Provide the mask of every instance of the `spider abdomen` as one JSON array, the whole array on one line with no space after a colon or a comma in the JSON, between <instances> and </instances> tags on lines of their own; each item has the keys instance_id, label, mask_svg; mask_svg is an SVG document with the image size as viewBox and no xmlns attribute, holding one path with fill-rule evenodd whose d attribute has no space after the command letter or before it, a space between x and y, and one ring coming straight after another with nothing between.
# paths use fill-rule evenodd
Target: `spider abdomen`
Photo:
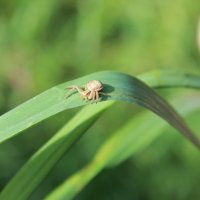
<instances>
[{"instance_id":1,"label":"spider abdomen","mask_svg":"<svg viewBox=\"0 0 200 200\"><path fill-rule=\"evenodd\" d=\"M86 85L85 89L91 91L99 91L103 89L103 86L101 82L97 80L93 80L89 82L86 84Z\"/></svg>"}]
</instances>

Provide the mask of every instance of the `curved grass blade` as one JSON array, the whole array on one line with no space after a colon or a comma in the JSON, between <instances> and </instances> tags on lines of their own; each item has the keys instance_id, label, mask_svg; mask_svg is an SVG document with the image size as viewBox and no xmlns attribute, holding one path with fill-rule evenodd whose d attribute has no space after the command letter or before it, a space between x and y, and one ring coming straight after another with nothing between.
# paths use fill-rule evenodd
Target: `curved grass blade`
<instances>
[{"instance_id":1,"label":"curved grass blade","mask_svg":"<svg viewBox=\"0 0 200 200\"><path fill-rule=\"evenodd\" d=\"M126 159L135 154L141 151L145 148L163 132L163 130L167 128L166 123L157 116L152 114L148 112L144 112L129 120L126 124L107 140L101 146L91 162L86 166L76 173L70 177L46 197L45 200L52 200L56 199L63 200L70 200L78 194L95 176L101 172L104 168L120 164L122 162ZM200 108L200 101L192 101L192 106L183 102L179 102L176 107L179 107L182 115L186 115L195 111ZM184 109L181 108L184 106ZM143 124L143 126L140 125Z\"/></svg>"},{"instance_id":2,"label":"curved grass blade","mask_svg":"<svg viewBox=\"0 0 200 200\"><path fill-rule=\"evenodd\" d=\"M131 103L135 103L144 107L152 111L160 116L167 121L184 135L194 144L200 149L200 143L198 139L187 126L182 119L168 103L161 97L157 94L149 87L138 79L126 74L110 71L105 71L92 74L86 76L60 85L46 91L14 109L0 117L0 143L35 124L57 113L67 109L88 104L88 102L85 102L80 99L79 94L75 94L71 96L66 101L66 92L64 88L68 85L83 85L89 81L95 79L102 81L104 85L104 91L110 95L102 98L102 101L109 100L115 100L126 101Z\"/></svg>"},{"instance_id":3,"label":"curved grass blade","mask_svg":"<svg viewBox=\"0 0 200 200\"><path fill-rule=\"evenodd\" d=\"M139 152L148 146L153 141L169 126L165 123L162 119L155 115L149 112L145 112L138 115L127 122L125 126L124 126L115 134L102 145L102 148L96 156L96 160L106 160L106 167L114 166L119 164L135 153ZM200 109L200 102L198 96L190 98L190 104L186 104L186 100L177 99L175 103L176 107L181 113L181 115L186 116L191 113L195 112ZM144 127L140 125L145 123ZM112 149L115 149L115 151L111 152Z\"/></svg>"},{"instance_id":4,"label":"curved grass blade","mask_svg":"<svg viewBox=\"0 0 200 200\"><path fill-rule=\"evenodd\" d=\"M47 174L58 161L66 151L70 149L70 148L83 134L96 120L101 113L106 109L114 103L110 101L108 102L104 102L97 106L93 105L88 106L83 109L73 118L51 139L32 157L9 183L0 195L0 200L13 200L17 199L20 200L24 200L28 198L34 190L44 178Z\"/></svg>"},{"instance_id":5,"label":"curved grass blade","mask_svg":"<svg viewBox=\"0 0 200 200\"><path fill-rule=\"evenodd\" d=\"M195 89L199 89L200 87L200 80L199 82L200 76L194 75L187 73L178 71L170 70L154 70L156 71L152 71L145 73L144 73L138 76L138 78L144 81L145 81L145 83L155 88L168 88L173 87L171 88L180 87L191 88Z\"/></svg>"},{"instance_id":6,"label":"curved grass blade","mask_svg":"<svg viewBox=\"0 0 200 200\"><path fill-rule=\"evenodd\" d=\"M31 190L27 189L26 197L34 190L44 177L55 164L57 161L62 155L60 154L54 153L54 147L56 147L56 151L58 151L64 153L63 148L66 150L65 143L57 143L60 145L56 146L53 145L53 144L59 136L55 136L55 139L54 136L50 142L49 142L30 159L27 164L25 164L23 168L20 171L14 178L10 183L4 190L2 194L3 194L3 198L1 199L8 199L8 195L14 190L14 191L18 190L18 194L24 193L24 189L28 184L29 186L29 182L34 176L35 181L32 181L32 184L30 185L30 189ZM68 135L68 131L64 129L63 130L65 130L65 135L63 131L62 130L63 134L62 140L66 140L65 138L66 136L69 140ZM93 106L97 109L102 104L98 104ZM47 162L48 157L52 157L51 162ZM22 177L26 177L24 181L21 181ZM11 199L15 199L17 197L14 195ZM26 199L24 195L22 199ZM40 169L45 169L45 171L44 171ZM58 146L60 147L58 149L57 148ZM37 171L36 175L35 171ZM60 142L62 142L61 139ZM76 137L75 140L77 139Z\"/></svg>"}]
</instances>

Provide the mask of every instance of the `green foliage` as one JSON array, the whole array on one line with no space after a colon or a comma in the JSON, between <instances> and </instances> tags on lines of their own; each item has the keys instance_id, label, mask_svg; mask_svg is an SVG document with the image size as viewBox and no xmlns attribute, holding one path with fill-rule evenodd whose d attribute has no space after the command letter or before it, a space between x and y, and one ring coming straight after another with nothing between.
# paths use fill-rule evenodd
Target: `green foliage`
<instances>
[{"instance_id":1,"label":"green foliage","mask_svg":"<svg viewBox=\"0 0 200 200\"><path fill-rule=\"evenodd\" d=\"M42 120L52 115L65 109L79 106L83 104L78 94L73 94L66 99L65 97L64 88L67 85L72 85L76 84L81 85L93 79L98 79L102 81L105 87L104 90L109 96L109 100L118 100L136 103L149 109L159 115L182 133L198 147L200 147L199 140L189 129L181 118L166 101L157 94L149 87L137 79L128 75L116 72L98 72L61 85L49 90L16 108L0 118L2 141L3 141ZM95 120L98 114L114 103L111 101L103 103L98 102L98 105L92 105L83 110L76 116L64 127L44 146L37 152L7 186L1 194L0 199L5 200L18 198L19 200L27 199L61 157L89 127ZM132 151L127 154L125 150L128 146L127 142L136 143L135 147L139 149L153 140L157 134L161 132L164 123L155 123L157 118L155 118L150 115L144 116L135 119L129 123L117 133L102 148L94 159L95 167L93 171L91 165L82 172L87 175L85 181L80 185L82 175L75 176L75 184L79 185L78 190L74 183L74 178L72 178L73 184L69 184L70 191L66 190L68 186L68 182L55 193L50 199L64 199L73 197L85 184L103 168L107 165L112 165L120 162L131 155ZM191 75L187 76L182 75L183 88L186 82L189 87L200 87L200 78ZM171 81L172 73L167 79L167 74L163 74L165 83L161 85L156 85L154 75L146 80L151 80L155 87L164 87L173 86ZM151 133L147 138L141 134L151 128ZM132 133L133 128L135 132L133 139L125 135ZM147 121L145 127L141 127L142 121ZM44 99L51 99L52 96L52 100L48 102ZM162 75L158 78L162 80ZM154 127L151 125L155 122ZM65 197L58 197L56 195ZM176 87L176 81L174 83ZM30 185L30 180L32 180Z\"/></svg>"},{"instance_id":2,"label":"green foliage","mask_svg":"<svg viewBox=\"0 0 200 200\"><path fill-rule=\"evenodd\" d=\"M116 103L106 100L124 100L139 103L152 110L166 119L194 142L197 140L179 116L174 120L170 116L177 116L168 104L166 100L176 99L177 104L172 103L174 108L182 115L193 131L199 133L199 92L193 89L199 89L199 68L200 62L196 39L197 25L199 18L199 1L175 0L164 1L152 0L126 0L118 2L111 0L79 0L75 1L37 0L33 1L19 0L0 0L0 116L0 186L3 196L8 199L8 194L15 198L19 193L21 198L33 200L42 199L47 196L64 181L66 185L51 195L68 193L68 198L77 196L76 200L145 199L150 200L157 199L198 200L200 195L198 187L200 174L199 169L199 152L186 140L178 135L174 129L167 128L167 123L157 116L147 111L143 112L143 108L121 102ZM92 112L89 105L82 110L91 114L86 116L84 114L73 123L76 118L81 115L82 111L73 117L74 113L82 106L89 103L81 101L78 94L74 94L66 100L66 85L74 83L67 80L74 80L76 84L84 84L94 76L116 89L105 87L111 97L103 97L101 102L93 106ZM105 70L113 70L136 76L148 85L157 89L164 88L172 88L160 91L165 100L165 106L161 106L160 97L150 90L146 90L142 93L143 84L131 78L113 81L107 75L103 77L90 73ZM62 129L55 138L53 134L64 124L79 127L77 131ZM135 86L127 89L127 84L139 86L140 90L135 90ZM189 87L191 90L172 89L176 87ZM107 111L94 123L103 110L104 106ZM94 161L97 157L103 159L101 164ZM138 99L132 94L142 95L142 99ZM87 133L80 140L79 138L87 129ZM59 154L51 153L55 147ZM131 93L132 99L125 92ZM61 142L65 138L67 144ZM115 141L120 145L115 147ZM54 142L60 137L59 142ZM35 173L34 169L40 172ZM116 148L111 149L112 145Z\"/></svg>"},{"instance_id":3,"label":"green foliage","mask_svg":"<svg viewBox=\"0 0 200 200\"><path fill-rule=\"evenodd\" d=\"M34 190L40 183L48 173L52 167L56 164L63 154L71 148L72 146L95 121L98 116L101 112L112 104L112 102L108 102L100 104L102 105L96 106L92 105L87 107L80 112L69 122L45 145L29 160L23 168L12 181L2 193L0 196L0 199L17 199L27 199ZM26 188L26 190L23 189Z\"/></svg>"},{"instance_id":4,"label":"green foliage","mask_svg":"<svg viewBox=\"0 0 200 200\"><path fill-rule=\"evenodd\" d=\"M47 196L46 200L52 200L56 199L65 200L73 199L91 180L105 168L118 165L125 160L136 153L140 152L150 144L160 135L164 132L163 129L166 129L166 123L159 118L155 115L152 115L152 113L145 112L130 120L101 146L96 154L90 163L82 169L70 177L61 185L57 188L48 196ZM200 101L194 105L193 109L189 106L188 108L184 107L184 112L185 116L189 112L193 112L200 107ZM180 108L185 105L179 105Z\"/></svg>"},{"instance_id":5,"label":"green foliage","mask_svg":"<svg viewBox=\"0 0 200 200\"><path fill-rule=\"evenodd\" d=\"M117 72L105 71L92 74L67 83L62 84L47 91L35 97L22 105L7 113L0 118L0 142L5 140L20 132L29 127L30 127L46 118L66 109L72 108L86 104L91 103L82 101L79 94L73 95L69 98L66 99L66 95L65 90L66 86L75 85L81 86L85 84L91 80L101 80L104 85L104 92L108 95L104 95L105 99L114 100L118 100L136 103L149 109L157 114L169 122L173 126L179 130L187 137L196 145L200 147L200 144L178 115L168 103L146 85L142 82L135 78L128 75ZM191 88L193 85L196 87L200 86L199 79L194 76L189 76L188 80L194 80L191 84ZM187 77L182 76L183 86L185 86L184 78L187 81Z\"/></svg>"}]
</instances>

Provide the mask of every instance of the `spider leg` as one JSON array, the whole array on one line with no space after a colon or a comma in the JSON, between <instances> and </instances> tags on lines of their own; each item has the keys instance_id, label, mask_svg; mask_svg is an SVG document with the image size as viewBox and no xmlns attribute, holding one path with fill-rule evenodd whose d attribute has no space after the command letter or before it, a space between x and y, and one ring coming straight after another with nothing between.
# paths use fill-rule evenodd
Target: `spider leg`
<instances>
[{"instance_id":1,"label":"spider leg","mask_svg":"<svg viewBox=\"0 0 200 200\"><path fill-rule=\"evenodd\" d=\"M103 94L104 95L109 96L109 94L105 93L100 91L99 94Z\"/></svg>"},{"instance_id":2,"label":"spider leg","mask_svg":"<svg viewBox=\"0 0 200 200\"><path fill-rule=\"evenodd\" d=\"M75 93L75 88L71 88L66 96L66 98L67 98L73 94L74 91ZM69 89L68 87L67 89Z\"/></svg>"},{"instance_id":3,"label":"spider leg","mask_svg":"<svg viewBox=\"0 0 200 200\"><path fill-rule=\"evenodd\" d=\"M81 87L74 85L66 87L69 89L76 89L81 95L84 91Z\"/></svg>"},{"instance_id":4,"label":"spider leg","mask_svg":"<svg viewBox=\"0 0 200 200\"><path fill-rule=\"evenodd\" d=\"M86 95L82 95L82 99L86 101L88 100L88 96Z\"/></svg>"},{"instance_id":5,"label":"spider leg","mask_svg":"<svg viewBox=\"0 0 200 200\"><path fill-rule=\"evenodd\" d=\"M76 90L82 95L84 91L83 90L83 89L75 85L71 85L73 86L67 86L66 89L70 89L69 92L66 97L67 98L72 95L75 90Z\"/></svg>"},{"instance_id":6,"label":"spider leg","mask_svg":"<svg viewBox=\"0 0 200 200\"><path fill-rule=\"evenodd\" d=\"M95 101L96 96L96 92L94 92L96 91L92 92L92 103L96 102Z\"/></svg>"},{"instance_id":7,"label":"spider leg","mask_svg":"<svg viewBox=\"0 0 200 200\"><path fill-rule=\"evenodd\" d=\"M108 94L103 92L99 92L99 94L102 94L106 96L111 96Z\"/></svg>"},{"instance_id":8,"label":"spider leg","mask_svg":"<svg viewBox=\"0 0 200 200\"><path fill-rule=\"evenodd\" d=\"M87 101L88 100L89 100L90 93L89 95L90 91L88 90L84 91L83 90L82 97L83 99Z\"/></svg>"},{"instance_id":9,"label":"spider leg","mask_svg":"<svg viewBox=\"0 0 200 200\"><path fill-rule=\"evenodd\" d=\"M93 92L91 91L89 91L87 96L87 100L92 100L93 96Z\"/></svg>"},{"instance_id":10,"label":"spider leg","mask_svg":"<svg viewBox=\"0 0 200 200\"><path fill-rule=\"evenodd\" d=\"M99 100L99 95L98 91L95 92L96 98L96 104Z\"/></svg>"}]
</instances>

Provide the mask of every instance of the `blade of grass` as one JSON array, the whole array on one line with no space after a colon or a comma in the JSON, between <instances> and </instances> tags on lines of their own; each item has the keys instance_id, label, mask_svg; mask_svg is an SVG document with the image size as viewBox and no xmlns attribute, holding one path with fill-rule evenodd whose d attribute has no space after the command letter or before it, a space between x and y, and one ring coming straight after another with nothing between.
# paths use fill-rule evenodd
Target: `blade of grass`
<instances>
[{"instance_id":1,"label":"blade of grass","mask_svg":"<svg viewBox=\"0 0 200 200\"><path fill-rule=\"evenodd\" d=\"M152 114L153 113L145 112L135 117L128 122L119 130L113 135L103 144L101 146L91 162L86 166L67 179L59 186L48 195L44 200L52 200L56 199L63 200L70 200L78 194L95 176L101 172L104 168L112 166L117 165L136 153L143 150L145 148L162 133L165 128L167 128L167 124L157 116ZM200 101L192 101L192 106L183 102L176 105L182 111L181 114L186 115L200 108Z\"/></svg>"},{"instance_id":2,"label":"blade of grass","mask_svg":"<svg viewBox=\"0 0 200 200\"><path fill-rule=\"evenodd\" d=\"M67 140L72 140L72 139L76 140L77 135L76 131L72 134L71 133L69 138L69 133L69 132L64 128L60 131L40 150L28 161L20 171L14 178L7 186L4 190L2 194L3 197L0 199L15 199L16 195L20 196L16 194L22 194L24 195L20 198L22 199L26 199L30 194L38 185L45 176L55 164L64 153L70 146ZM92 117L92 113L94 115L96 111L101 111L97 109L104 109L104 106L100 104L95 105L91 105L96 109L93 109L87 112L85 110L80 112L83 113L83 114ZM56 144L57 139L55 138L60 138L59 143L54 145L55 142ZM28 186L31 179L31 182L30 187L27 188L27 184ZM49 157L52 157L51 162L48 161ZM26 177L26 179L22 181L22 177ZM22 191L26 187L26 192ZM79 122L80 121L74 120L71 121L77 121L78 124ZM111 104L110 104L105 107L110 106L111 106ZM73 134L76 136L75 139L73 135ZM82 119L83 124L84 119ZM63 141L61 140L65 141L67 142L61 142ZM15 195L10 195L13 193ZM56 153L56 152L60 152L61 153ZM42 170L40 169L44 169L44 171ZM36 181L32 181L32 179L34 180ZM65 126L68 127L69 125ZM78 115L81 116L81 114ZM12 192L15 191L15 193ZM77 119L79 118L74 118ZM71 130L70 128L69 131Z\"/></svg>"},{"instance_id":3,"label":"blade of grass","mask_svg":"<svg viewBox=\"0 0 200 200\"><path fill-rule=\"evenodd\" d=\"M102 148L102 151L99 151L99 157L97 154L96 158L102 160L101 156L106 157L107 162L106 163L107 167L119 164L132 155L132 154L137 153L142 150L158 137L162 133L164 129L168 128L168 127L164 120L153 114L148 112L143 112L145 113L140 114L136 117L133 118L127 122L125 126L124 126L111 138L105 144ZM199 96L190 98L190 104L186 104L186 99L182 100L177 98L175 102L175 107L179 110L183 116L187 116L187 115L200 109L200 105ZM115 149L115 152L112 153L110 150ZM141 126L142 123L145 126ZM110 156L107 155L110 154Z\"/></svg>"},{"instance_id":4,"label":"blade of grass","mask_svg":"<svg viewBox=\"0 0 200 200\"><path fill-rule=\"evenodd\" d=\"M144 81L145 81L146 84L151 85L151 87L158 88L168 88L173 87L173 88L177 87L181 87L199 89L200 87L200 83L199 79L200 77L196 75L189 74L189 73L171 70L154 70L156 71L152 71L145 73L144 73L138 76L138 78Z\"/></svg>"},{"instance_id":5,"label":"blade of grass","mask_svg":"<svg viewBox=\"0 0 200 200\"><path fill-rule=\"evenodd\" d=\"M64 110L88 104L88 102L85 102L80 99L79 94L75 94L66 100L66 91L64 88L68 85L83 85L89 81L95 79L102 81L104 85L104 92L108 93L109 97L102 98L102 101L109 100L115 100L126 101L131 103L135 103L149 109L157 114L167 121L176 128L192 142L198 147L200 147L200 143L198 139L191 131L186 125L182 119L169 104L149 87L145 84L139 80L129 75L117 72L109 71L104 71L88 75L78 79L60 85L52 88L28 101L7 113L0 117L0 143L41 121ZM200 78L195 81L198 82Z\"/></svg>"},{"instance_id":6,"label":"blade of grass","mask_svg":"<svg viewBox=\"0 0 200 200\"><path fill-rule=\"evenodd\" d=\"M44 178L51 169L58 161L65 152L70 149L70 148L83 134L95 121L101 113L106 109L114 103L110 101L108 102L104 102L97 106L93 105L90 105L84 108L73 118L51 139L24 165L23 169L19 171L15 177L9 183L0 195L1 200L6 199L4 200L18 199L22 200L23 199L27 199L33 191L37 186Z\"/></svg>"}]
</instances>

